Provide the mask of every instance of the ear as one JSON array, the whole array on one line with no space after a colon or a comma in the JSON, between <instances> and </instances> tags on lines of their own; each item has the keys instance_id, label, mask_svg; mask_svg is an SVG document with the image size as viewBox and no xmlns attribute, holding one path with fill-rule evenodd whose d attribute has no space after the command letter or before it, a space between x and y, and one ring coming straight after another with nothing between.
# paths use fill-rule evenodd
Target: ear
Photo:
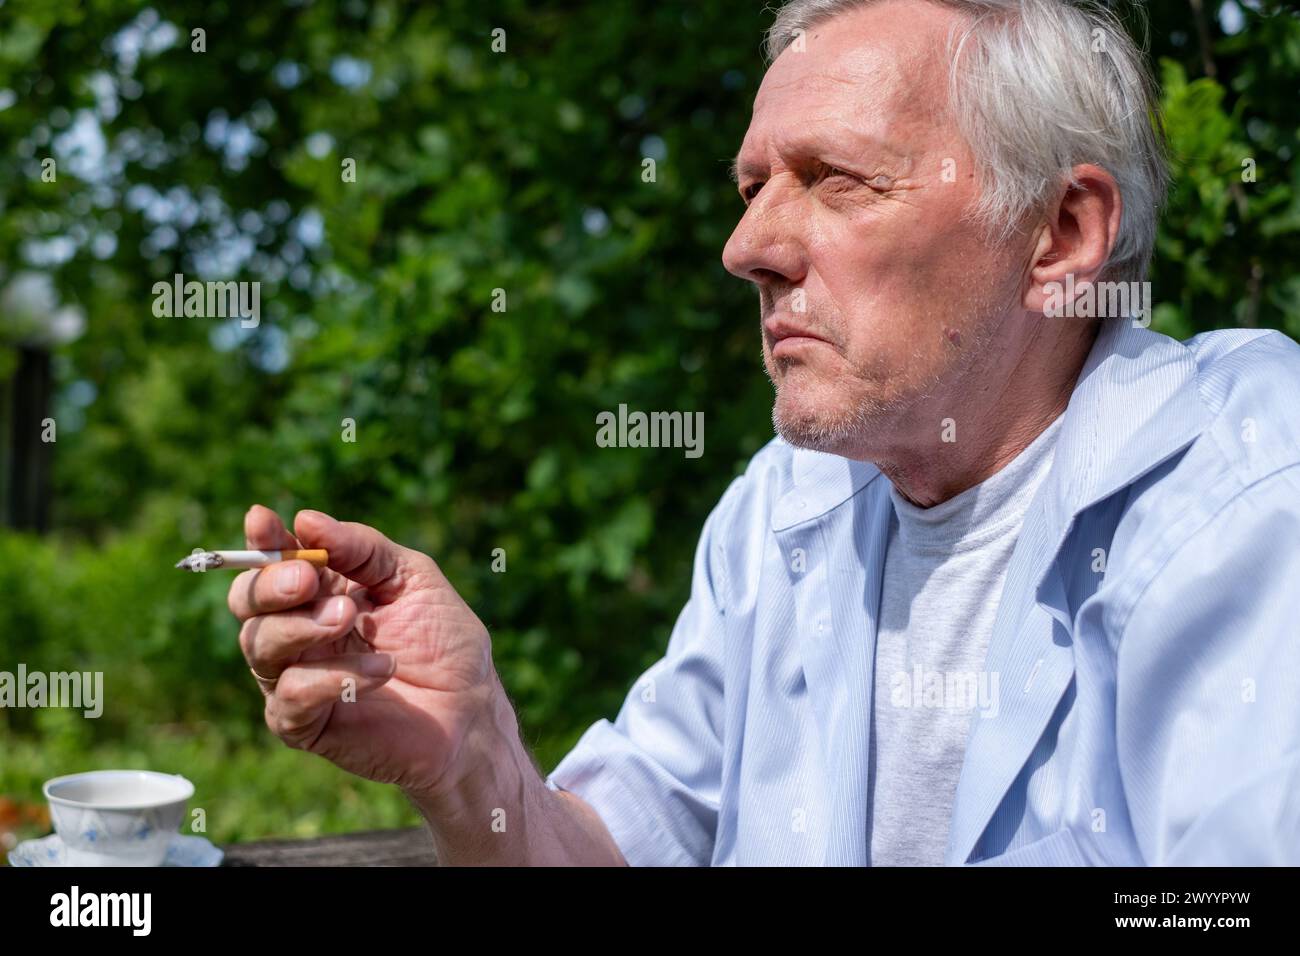
<instances>
[{"instance_id":1,"label":"ear","mask_svg":"<svg viewBox=\"0 0 1300 956\"><path fill-rule=\"evenodd\" d=\"M1063 294L1073 289L1076 299L1085 286L1096 282L1116 243L1122 210L1122 199L1118 185L1109 172L1097 165L1085 164L1072 169L1073 181L1062 190L1058 200L1048 209L1038 231L1023 304L1029 312L1043 313L1049 302L1055 306L1055 314L1059 315Z\"/></svg>"}]
</instances>

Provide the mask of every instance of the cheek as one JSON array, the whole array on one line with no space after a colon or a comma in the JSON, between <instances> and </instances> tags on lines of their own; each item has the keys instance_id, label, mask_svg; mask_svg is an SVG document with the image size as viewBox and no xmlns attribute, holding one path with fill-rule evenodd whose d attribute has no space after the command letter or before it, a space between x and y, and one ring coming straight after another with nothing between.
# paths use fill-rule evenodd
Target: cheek
<instances>
[{"instance_id":1,"label":"cheek","mask_svg":"<svg viewBox=\"0 0 1300 956\"><path fill-rule=\"evenodd\" d=\"M955 329L963 328L978 303L988 303L1007 266L986 247L938 230L922 234L910 228L849 237L836 253L828 248L817 267L830 306L843 318L845 332L851 341L860 330L875 336L904 334L918 343L927 337L946 338L950 344L961 344L944 335L944 324Z\"/></svg>"},{"instance_id":2,"label":"cheek","mask_svg":"<svg viewBox=\"0 0 1300 956\"><path fill-rule=\"evenodd\" d=\"M816 245L810 250L814 270L821 279L831 308L854 323L894 326L952 280L941 236L899 217L859 214L823 225Z\"/></svg>"},{"instance_id":3,"label":"cheek","mask_svg":"<svg viewBox=\"0 0 1300 956\"><path fill-rule=\"evenodd\" d=\"M845 359L861 376L883 384L892 379L902 386L907 380L932 378L976 340L973 325L984 320L1009 265L1004 256L984 244L975 227L961 221L955 205L884 201L879 210L862 210L842 215L826 209L814 218L813 242L809 244L808 308L842 347Z\"/></svg>"}]
</instances>

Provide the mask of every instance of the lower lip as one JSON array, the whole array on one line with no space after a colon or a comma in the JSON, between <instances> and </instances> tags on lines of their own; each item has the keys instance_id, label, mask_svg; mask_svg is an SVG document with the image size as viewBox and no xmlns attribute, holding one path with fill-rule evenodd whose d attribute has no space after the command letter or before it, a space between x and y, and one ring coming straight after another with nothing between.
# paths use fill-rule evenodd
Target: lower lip
<instances>
[{"instance_id":1,"label":"lower lip","mask_svg":"<svg viewBox=\"0 0 1300 956\"><path fill-rule=\"evenodd\" d=\"M828 344L824 340L806 336L789 336L777 341L772 348L772 356L776 358L794 354L811 346L816 345L824 346Z\"/></svg>"}]
</instances>

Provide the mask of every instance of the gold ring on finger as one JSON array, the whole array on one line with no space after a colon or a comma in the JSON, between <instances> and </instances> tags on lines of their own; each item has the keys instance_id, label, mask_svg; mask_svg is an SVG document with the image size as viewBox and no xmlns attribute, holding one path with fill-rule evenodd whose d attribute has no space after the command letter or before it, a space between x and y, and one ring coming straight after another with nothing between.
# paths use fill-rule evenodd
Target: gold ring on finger
<instances>
[{"instance_id":1,"label":"gold ring on finger","mask_svg":"<svg viewBox=\"0 0 1300 956\"><path fill-rule=\"evenodd\" d=\"M274 690L279 678L267 678L261 675L254 669L250 667L250 671L258 682L260 687L267 692L275 691Z\"/></svg>"}]
</instances>

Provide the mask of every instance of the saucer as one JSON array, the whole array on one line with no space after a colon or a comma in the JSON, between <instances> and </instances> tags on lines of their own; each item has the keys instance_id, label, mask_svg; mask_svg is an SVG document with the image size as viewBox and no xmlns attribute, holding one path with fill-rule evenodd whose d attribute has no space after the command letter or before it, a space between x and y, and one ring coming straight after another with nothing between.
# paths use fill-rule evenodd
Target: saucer
<instances>
[{"instance_id":1,"label":"saucer","mask_svg":"<svg viewBox=\"0 0 1300 956\"><path fill-rule=\"evenodd\" d=\"M175 834L168 845L162 866L193 867L219 867L225 853L202 836ZM57 867L66 866L66 847L57 833L45 837L21 842L8 854L8 862L11 867Z\"/></svg>"}]
</instances>

